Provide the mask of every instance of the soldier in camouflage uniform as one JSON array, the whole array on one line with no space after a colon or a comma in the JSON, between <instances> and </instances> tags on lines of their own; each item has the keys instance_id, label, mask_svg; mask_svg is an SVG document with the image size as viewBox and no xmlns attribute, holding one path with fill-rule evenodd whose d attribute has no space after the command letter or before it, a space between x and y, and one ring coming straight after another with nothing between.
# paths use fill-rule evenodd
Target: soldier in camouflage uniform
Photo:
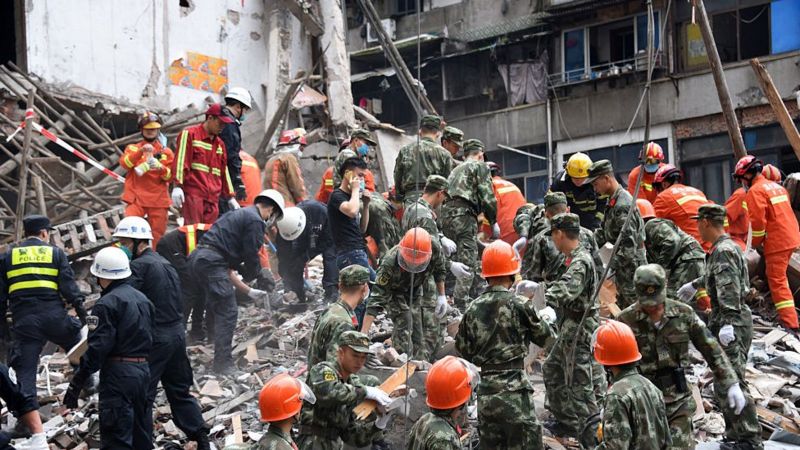
<instances>
[{"instance_id":1,"label":"soldier in camouflage uniform","mask_svg":"<svg viewBox=\"0 0 800 450\"><path fill-rule=\"evenodd\" d=\"M468 306L461 322L455 342L455 347L465 359L481 368L481 379L478 389L478 413L481 448L523 450L543 448L541 426L536 416L533 399L533 388L525 372L523 360L527 354L531 342L544 347L552 341L554 335L548 324L539 318L531 301L516 295L509 290L521 265L510 245L498 239L486 247L482 257L483 276L489 284L488 289Z\"/></svg>"},{"instance_id":2,"label":"soldier in camouflage uniform","mask_svg":"<svg viewBox=\"0 0 800 450\"><path fill-rule=\"evenodd\" d=\"M427 177L433 174L448 177L452 167L452 158L449 152L439 145L438 141L442 123L441 117L434 115L426 115L420 120L419 141L406 145L400 149L395 161L394 178L397 198L407 206L421 195Z\"/></svg>"},{"instance_id":3,"label":"soldier in camouflage uniform","mask_svg":"<svg viewBox=\"0 0 800 450\"><path fill-rule=\"evenodd\" d=\"M442 137L442 147L446 149L451 154L452 160L452 166L453 168L462 162L462 157L459 153L461 152L463 145L463 141L464 135L462 130L451 126L445 126Z\"/></svg>"},{"instance_id":4,"label":"soldier in camouflage uniform","mask_svg":"<svg viewBox=\"0 0 800 450\"><path fill-rule=\"evenodd\" d=\"M471 273L457 279L453 295L456 306L462 311L469 302L471 291L475 282L480 280L474 275L478 267L478 245L477 241L478 227L478 215L482 213L495 230L500 230L496 223L497 204L492 185L491 176L488 166L483 162L484 146L482 142L476 139L469 139L464 144L465 161L453 170L448 180L448 199L442 207L442 229L445 235L457 244L456 254L452 259L466 265L471 269Z\"/></svg>"},{"instance_id":5,"label":"soldier in camouflage uniform","mask_svg":"<svg viewBox=\"0 0 800 450\"><path fill-rule=\"evenodd\" d=\"M617 319L633 328L642 357L639 367L641 373L661 390L665 403L672 442L671 449L694 449L695 445L692 429L692 417L696 409L691 388L684 373L692 363L689 353L690 342L702 355L714 374L714 390L726 393L727 401L734 403L739 411L745 407L746 399L739 385L738 377L718 342L689 305L666 298L666 273L658 264L647 264L636 269L634 282L638 301L623 311Z\"/></svg>"},{"instance_id":6,"label":"soldier in camouflage uniform","mask_svg":"<svg viewBox=\"0 0 800 450\"><path fill-rule=\"evenodd\" d=\"M297 421L304 401L313 404L316 400L311 392L310 388L301 381L284 372L275 376L266 382L259 395L259 406L262 422L269 423L269 428L259 441L255 448L257 450L298 450L291 433L293 424Z\"/></svg>"},{"instance_id":7,"label":"soldier in camouflage uniform","mask_svg":"<svg viewBox=\"0 0 800 450\"><path fill-rule=\"evenodd\" d=\"M370 237L374 240L378 248L378 257L383 257L388 250L398 243L402 235L402 231L400 225L395 217L395 208L391 203L379 195L372 195L369 204L369 221L365 232L365 236Z\"/></svg>"},{"instance_id":8,"label":"soldier in camouflage uniform","mask_svg":"<svg viewBox=\"0 0 800 450\"><path fill-rule=\"evenodd\" d=\"M747 263L741 249L725 232L726 210L723 206L713 204L700 206L697 217L701 238L707 242L714 242L706 261L706 275L691 281L691 289L706 289L711 299L711 311L708 325L709 329L718 339L736 373L745 393L747 385L745 378L746 363L753 335L752 315L745 299L750 290ZM726 398L714 386L718 402L723 412L726 424L726 438L733 441L728 448L755 449L762 449L761 428L754 403L747 393L747 404L743 411L739 414L727 407Z\"/></svg>"},{"instance_id":9,"label":"soldier in camouflage uniform","mask_svg":"<svg viewBox=\"0 0 800 450\"><path fill-rule=\"evenodd\" d=\"M636 298L633 277L636 268L647 263L644 243L644 225L633 198L619 183L615 178L611 162L607 160L601 160L592 164L589 169L589 180L597 193L609 197L606 209L599 229L594 233L598 246L603 247L607 242L613 245L621 233L622 239L617 252L610 264L611 268L615 271L615 282L618 290L617 303L623 309L635 302ZM627 227L623 229L629 211L633 212Z\"/></svg>"},{"instance_id":10,"label":"soldier in camouflage uniform","mask_svg":"<svg viewBox=\"0 0 800 450\"><path fill-rule=\"evenodd\" d=\"M348 146L340 151L334 161L333 179L334 181L333 187L338 187L341 183L341 178L340 169L343 163L348 159L354 157L359 157L369 162L369 149L377 146L377 142L369 131L360 129L352 131L350 138L350 142Z\"/></svg>"},{"instance_id":11,"label":"soldier in camouflage uniform","mask_svg":"<svg viewBox=\"0 0 800 450\"><path fill-rule=\"evenodd\" d=\"M346 331L340 335L336 362L324 361L310 368L307 383L316 398L316 404L304 404L301 413L298 444L300 450L341 450L344 442L357 447L369 445L381 432L381 420L365 421L357 420L352 412L353 408L366 399L374 400L381 406L387 406L391 401L388 395L376 387L379 383L377 378L369 375L363 376L357 375L365 363L370 343L368 336L356 331Z\"/></svg>"},{"instance_id":12,"label":"soldier in camouflage uniform","mask_svg":"<svg viewBox=\"0 0 800 450\"><path fill-rule=\"evenodd\" d=\"M606 396L602 416L602 441L596 450L665 450L669 448L670 442L669 426L661 391L638 372L636 366L641 357L633 331L625 324L612 320L600 326L595 335L594 358L611 372L611 385Z\"/></svg>"},{"instance_id":13,"label":"soldier in camouflage uniform","mask_svg":"<svg viewBox=\"0 0 800 450\"><path fill-rule=\"evenodd\" d=\"M354 310L369 294L370 273L368 269L359 265L350 265L341 270L339 274L339 299L328 307L316 321L312 332L307 361L308 366L313 366L322 361L335 361L338 348L337 344L339 336L346 331L357 330L358 323Z\"/></svg>"},{"instance_id":14,"label":"soldier in camouflage uniform","mask_svg":"<svg viewBox=\"0 0 800 450\"><path fill-rule=\"evenodd\" d=\"M592 370L593 362L590 345L592 334L599 324L599 309L593 298L597 285L596 268L592 257L581 244L579 238L581 229L579 215L564 213L551 218L551 235L554 245L565 257L566 270L560 278L549 286L545 294L546 303L556 309L558 337L542 368L550 410L556 421L552 428L555 434L566 436L576 436L586 420L598 411L598 401L594 388L594 378L600 375L598 370Z\"/></svg>"}]
</instances>

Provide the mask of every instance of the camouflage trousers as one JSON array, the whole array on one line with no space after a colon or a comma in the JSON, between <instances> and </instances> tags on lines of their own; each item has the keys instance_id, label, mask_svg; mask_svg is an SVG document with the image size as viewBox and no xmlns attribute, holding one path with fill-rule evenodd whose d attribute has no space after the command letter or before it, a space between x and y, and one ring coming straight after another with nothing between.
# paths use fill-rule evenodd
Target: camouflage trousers
<instances>
[{"instance_id":1,"label":"camouflage trousers","mask_svg":"<svg viewBox=\"0 0 800 450\"><path fill-rule=\"evenodd\" d=\"M442 327L435 315L436 297L436 291L432 276L428 275L429 279L424 282L422 288L418 289L413 299L409 299L407 295L395 295L390 305L387 305L387 313L393 324L392 339L392 345L399 352L409 354L412 359L425 360L431 360L439 346L442 333Z\"/></svg>"},{"instance_id":2,"label":"camouflage trousers","mask_svg":"<svg viewBox=\"0 0 800 450\"><path fill-rule=\"evenodd\" d=\"M636 302L637 298L634 282L634 275L635 271L639 266L647 263L643 250L636 251L620 248L614 261L612 266L615 271L615 276L614 278L617 289L617 304L622 310Z\"/></svg>"},{"instance_id":3,"label":"camouflage trousers","mask_svg":"<svg viewBox=\"0 0 800 450\"><path fill-rule=\"evenodd\" d=\"M453 295L455 305L463 312L471 301L470 293L474 283L481 283L480 272L479 253L477 240L478 228L477 218L471 209L461 206L449 206L445 204L442 208L442 230L445 236L457 244L456 254L450 256L452 260L465 264L470 268L471 274L466 277L456 280Z\"/></svg>"},{"instance_id":4,"label":"camouflage trousers","mask_svg":"<svg viewBox=\"0 0 800 450\"><path fill-rule=\"evenodd\" d=\"M480 449L535 450L543 449L541 425L536 416L532 388L512 391L502 391L490 394L478 394L478 410L480 442Z\"/></svg>"}]
</instances>

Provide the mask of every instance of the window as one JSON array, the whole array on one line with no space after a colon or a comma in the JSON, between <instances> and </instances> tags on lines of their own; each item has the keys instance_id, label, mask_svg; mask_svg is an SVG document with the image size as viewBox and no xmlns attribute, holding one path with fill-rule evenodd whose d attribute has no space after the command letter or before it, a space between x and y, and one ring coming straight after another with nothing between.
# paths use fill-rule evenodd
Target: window
<instances>
[{"instance_id":1,"label":"window","mask_svg":"<svg viewBox=\"0 0 800 450\"><path fill-rule=\"evenodd\" d=\"M585 54L584 41L585 29L579 29L564 33L564 67L566 80L578 80L582 79L586 71L585 64Z\"/></svg>"},{"instance_id":2,"label":"window","mask_svg":"<svg viewBox=\"0 0 800 450\"><path fill-rule=\"evenodd\" d=\"M417 1L420 1L420 8L422 4L422 0L395 0L395 15L399 15L398 16L414 14L417 12Z\"/></svg>"},{"instance_id":3,"label":"window","mask_svg":"<svg viewBox=\"0 0 800 450\"><path fill-rule=\"evenodd\" d=\"M541 204L545 193L549 188L549 181L547 175L547 161L542 159L534 158L515 152L507 150L498 150L485 153L486 160L496 162L502 166L504 178L513 183L521 190L528 201ZM545 143L520 149L530 153L543 156L547 156L547 148Z\"/></svg>"}]
</instances>

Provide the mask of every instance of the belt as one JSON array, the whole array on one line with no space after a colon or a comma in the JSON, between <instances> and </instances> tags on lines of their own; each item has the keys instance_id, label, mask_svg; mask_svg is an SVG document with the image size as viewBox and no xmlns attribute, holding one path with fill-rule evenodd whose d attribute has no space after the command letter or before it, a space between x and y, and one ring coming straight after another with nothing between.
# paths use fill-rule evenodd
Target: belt
<instances>
[{"instance_id":1,"label":"belt","mask_svg":"<svg viewBox=\"0 0 800 450\"><path fill-rule=\"evenodd\" d=\"M523 359L516 359L505 363L497 364L484 364L480 366L482 372L504 371L515 370L520 370L524 368L524 364Z\"/></svg>"},{"instance_id":2,"label":"belt","mask_svg":"<svg viewBox=\"0 0 800 450\"><path fill-rule=\"evenodd\" d=\"M197 248L203 248L212 250L217 253L224 258L225 258L226 253L216 246L208 244L200 244L198 243L196 247Z\"/></svg>"},{"instance_id":3,"label":"belt","mask_svg":"<svg viewBox=\"0 0 800 450\"><path fill-rule=\"evenodd\" d=\"M148 358L142 357L131 357L117 356L113 356L106 359L111 362L132 363L146 363Z\"/></svg>"},{"instance_id":4,"label":"belt","mask_svg":"<svg viewBox=\"0 0 800 450\"><path fill-rule=\"evenodd\" d=\"M299 430L299 434L308 434L312 435L326 439L338 441L340 434L338 430L334 429L330 429L315 425L300 425Z\"/></svg>"},{"instance_id":5,"label":"belt","mask_svg":"<svg viewBox=\"0 0 800 450\"><path fill-rule=\"evenodd\" d=\"M477 207L471 202L465 199L458 197L453 197L445 203L452 207L464 207L469 209L477 215Z\"/></svg>"}]
</instances>

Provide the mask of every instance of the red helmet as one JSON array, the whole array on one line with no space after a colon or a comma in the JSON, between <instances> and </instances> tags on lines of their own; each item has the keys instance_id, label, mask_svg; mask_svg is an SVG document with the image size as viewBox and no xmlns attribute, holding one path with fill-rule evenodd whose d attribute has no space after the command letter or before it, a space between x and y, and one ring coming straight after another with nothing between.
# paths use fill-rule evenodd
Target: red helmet
<instances>
[{"instance_id":1,"label":"red helmet","mask_svg":"<svg viewBox=\"0 0 800 450\"><path fill-rule=\"evenodd\" d=\"M771 164L765 164L762 170L762 174L769 180L777 183L781 183L782 177L780 170L775 166Z\"/></svg>"},{"instance_id":2,"label":"red helmet","mask_svg":"<svg viewBox=\"0 0 800 450\"><path fill-rule=\"evenodd\" d=\"M158 114L150 112L145 112L139 117L138 124L139 129L160 129L164 123Z\"/></svg>"},{"instance_id":3,"label":"red helmet","mask_svg":"<svg viewBox=\"0 0 800 450\"><path fill-rule=\"evenodd\" d=\"M497 163L493 161L487 161L486 164L490 170L492 176L500 176L502 172L502 167Z\"/></svg>"},{"instance_id":4,"label":"red helmet","mask_svg":"<svg viewBox=\"0 0 800 450\"><path fill-rule=\"evenodd\" d=\"M737 163L733 174L734 178L738 178L743 177L747 173L751 171L758 172L762 170L763 165L762 161L751 155L746 156L741 158Z\"/></svg>"},{"instance_id":5,"label":"red helmet","mask_svg":"<svg viewBox=\"0 0 800 450\"><path fill-rule=\"evenodd\" d=\"M294 144L307 145L306 134L306 130L303 128L294 128L296 129L286 130L281 133L278 143L278 146L281 146Z\"/></svg>"},{"instance_id":6,"label":"red helmet","mask_svg":"<svg viewBox=\"0 0 800 450\"><path fill-rule=\"evenodd\" d=\"M657 186L676 175L677 175L679 182L682 178L682 172L674 166L670 164L665 164L657 170L654 177L653 184Z\"/></svg>"},{"instance_id":7,"label":"red helmet","mask_svg":"<svg viewBox=\"0 0 800 450\"><path fill-rule=\"evenodd\" d=\"M662 147L658 144L654 142L649 142L645 150L643 161L647 164L656 164L664 160L664 153Z\"/></svg>"}]
</instances>

